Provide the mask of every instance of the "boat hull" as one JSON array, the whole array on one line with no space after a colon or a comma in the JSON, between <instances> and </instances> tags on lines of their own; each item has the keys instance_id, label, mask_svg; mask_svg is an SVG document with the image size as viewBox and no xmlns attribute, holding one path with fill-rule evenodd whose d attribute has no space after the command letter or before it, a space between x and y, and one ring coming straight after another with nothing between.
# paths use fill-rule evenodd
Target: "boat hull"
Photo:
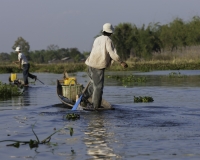
<instances>
[{"instance_id":1,"label":"boat hull","mask_svg":"<svg viewBox=\"0 0 200 160\"><path fill-rule=\"evenodd\" d=\"M61 102L64 104L66 108L72 109L74 104L75 104L75 101L71 100L66 97L63 96L62 88L63 84L63 80L57 80L57 95ZM114 110L114 109L111 104L104 99L102 99L101 106L102 107L94 110ZM82 106L83 110L93 111L94 109L89 108L85 107ZM88 98L89 103L92 103L92 98L90 98L92 97Z\"/></svg>"}]
</instances>

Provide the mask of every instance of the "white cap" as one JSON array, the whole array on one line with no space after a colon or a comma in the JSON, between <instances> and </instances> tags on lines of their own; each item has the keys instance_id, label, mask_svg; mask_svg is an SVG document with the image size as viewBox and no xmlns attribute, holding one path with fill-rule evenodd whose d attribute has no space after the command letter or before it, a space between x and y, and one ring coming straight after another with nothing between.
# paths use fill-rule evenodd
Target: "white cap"
<instances>
[{"instance_id":1,"label":"white cap","mask_svg":"<svg viewBox=\"0 0 200 160\"><path fill-rule=\"evenodd\" d=\"M16 47L16 50L14 51L21 51L21 48L20 47Z\"/></svg>"},{"instance_id":2,"label":"white cap","mask_svg":"<svg viewBox=\"0 0 200 160\"><path fill-rule=\"evenodd\" d=\"M112 24L108 23L105 23L103 26L103 33L104 31L108 33L113 33L114 32L114 28L113 28Z\"/></svg>"}]
</instances>

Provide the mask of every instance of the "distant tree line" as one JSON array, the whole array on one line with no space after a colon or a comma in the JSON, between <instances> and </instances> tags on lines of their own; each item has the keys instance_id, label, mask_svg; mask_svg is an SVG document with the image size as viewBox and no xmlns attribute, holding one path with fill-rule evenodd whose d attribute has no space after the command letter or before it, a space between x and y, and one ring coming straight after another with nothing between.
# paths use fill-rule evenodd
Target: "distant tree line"
<instances>
[{"instance_id":1,"label":"distant tree line","mask_svg":"<svg viewBox=\"0 0 200 160\"><path fill-rule=\"evenodd\" d=\"M115 27L115 32L111 37L117 49L118 53L124 61L131 57L147 58L151 57L153 53L160 53L166 51L175 51L178 49L184 49L185 47L192 46L200 45L200 16L194 16L190 21L186 22L179 18L174 19L170 24L160 25L160 23L151 23L147 26L143 25L140 27L130 23L121 23ZM17 46L21 46L23 53L27 56L29 60L35 63L47 63L53 60L59 60L66 57L70 57L75 62L79 62L84 59L89 55L89 52L82 53L76 48L60 48L56 45L49 45L46 50L41 50L29 51L30 49L29 43L20 36L15 42L12 47L14 50ZM11 52L10 54L6 53L0 53L0 61L14 61L17 57L17 53Z\"/></svg>"},{"instance_id":2,"label":"distant tree line","mask_svg":"<svg viewBox=\"0 0 200 160\"><path fill-rule=\"evenodd\" d=\"M23 54L24 53L25 54L29 61L40 64L43 63L49 63L58 62L62 62L62 59L67 57L73 62L79 62L84 59L86 54L88 55L90 53L84 52L86 53L82 53L76 48L60 48L56 45L50 44L52 45L47 46L47 49L45 50L41 50L29 51L30 47L28 42L24 39L22 37L18 37L18 39L17 39L12 47L13 51L18 46L20 46ZM10 53L11 54L5 53L0 53L0 61L4 61L2 62L9 61L16 61L17 59L17 53L14 51Z\"/></svg>"},{"instance_id":3,"label":"distant tree line","mask_svg":"<svg viewBox=\"0 0 200 160\"><path fill-rule=\"evenodd\" d=\"M122 23L116 26L114 34L113 33L112 38L119 54L125 60L131 56L135 57L146 58L151 57L152 53L160 53L166 51L175 51L178 49L183 49L188 46L193 46L200 45L200 17L194 16L191 21L185 22L179 18L174 19L170 24L161 25L158 23L150 23L146 28L144 24L141 28L129 23Z\"/></svg>"}]
</instances>

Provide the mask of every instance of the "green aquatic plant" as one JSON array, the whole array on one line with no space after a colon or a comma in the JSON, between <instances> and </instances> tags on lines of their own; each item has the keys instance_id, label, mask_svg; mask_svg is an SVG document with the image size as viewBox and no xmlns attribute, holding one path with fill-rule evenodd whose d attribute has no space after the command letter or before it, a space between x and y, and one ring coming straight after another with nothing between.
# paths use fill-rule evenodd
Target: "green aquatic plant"
<instances>
[{"instance_id":1,"label":"green aquatic plant","mask_svg":"<svg viewBox=\"0 0 200 160\"><path fill-rule=\"evenodd\" d=\"M139 97L134 96L134 101L135 103L144 102L153 102L154 101L152 97L145 96L143 97L139 96Z\"/></svg>"},{"instance_id":2,"label":"green aquatic plant","mask_svg":"<svg viewBox=\"0 0 200 160\"><path fill-rule=\"evenodd\" d=\"M1 99L5 99L10 98L13 96L18 96L22 94L21 90L16 85L3 83L0 81L0 95Z\"/></svg>"},{"instance_id":3,"label":"green aquatic plant","mask_svg":"<svg viewBox=\"0 0 200 160\"><path fill-rule=\"evenodd\" d=\"M173 72L169 73L169 77L172 78L185 78L186 76L187 75L182 75L179 71L177 72Z\"/></svg>"},{"instance_id":4,"label":"green aquatic plant","mask_svg":"<svg viewBox=\"0 0 200 160\"><path fill-rule=\"evenodd\" d=\"M73 134L73 128L71 127L64 127L54 132L46 138L44 140L40 141L37 135L34 131L33 129L35 125L36 124L32 125L32 131L36 138L36 140L34 140L30 139L29 141L25 141L13 140L4 140L0 141L1 142L5 142L9 141L12 142L16 142L11 144L5 145L8 146L12 146L18 148L19 148L21 144L26 145L24 144L28 144L31 149L33 148L37 148L40 144L51 144L50 141L52 136L58 132L64 129L68 129L70 132L70 136L74 135Z\"/></svg>"},{"instance_id":5,"label":"green aquatic plant","mask_svg":"<svg viewBox=\"0 0 200 160\"><path fill-rule=\"evenodd\" d=\"M146 77L136 77L133 75L128 75L124 76L123 74L123 76L115 75L108 75L107 78L110 78L115 79L124 83L131 82L138 82L139 83L146 82Z\"/></svg>"},{"instance_id":6,"label":"green aquatic plant","mask_svg":"<svg viewBox=\"0 0 200 160\"><path fill-rule=\"evenodd\" d=\"M71 120L75 120L80 119L80 115L78 114L73 113L69 113L63 117L67 118L65 119Z\"/></svg>"}]
</instances>

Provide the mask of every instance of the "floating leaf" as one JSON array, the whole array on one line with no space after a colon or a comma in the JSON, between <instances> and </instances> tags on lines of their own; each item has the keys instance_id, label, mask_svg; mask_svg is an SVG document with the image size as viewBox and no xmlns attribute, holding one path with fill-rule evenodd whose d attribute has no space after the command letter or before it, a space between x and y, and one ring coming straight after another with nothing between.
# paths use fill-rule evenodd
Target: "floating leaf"
<instances>
[{"instance_id":1,"label":"floating leaf","mask_svg":"<svg viewBox=\"0 0 200 160\"><path fill-rule=\"evenodd\" d=\"M19 148L20 147L20 143L18 142L17 142L13 144L14 147Z\"/></svg>"}]
</instances>

